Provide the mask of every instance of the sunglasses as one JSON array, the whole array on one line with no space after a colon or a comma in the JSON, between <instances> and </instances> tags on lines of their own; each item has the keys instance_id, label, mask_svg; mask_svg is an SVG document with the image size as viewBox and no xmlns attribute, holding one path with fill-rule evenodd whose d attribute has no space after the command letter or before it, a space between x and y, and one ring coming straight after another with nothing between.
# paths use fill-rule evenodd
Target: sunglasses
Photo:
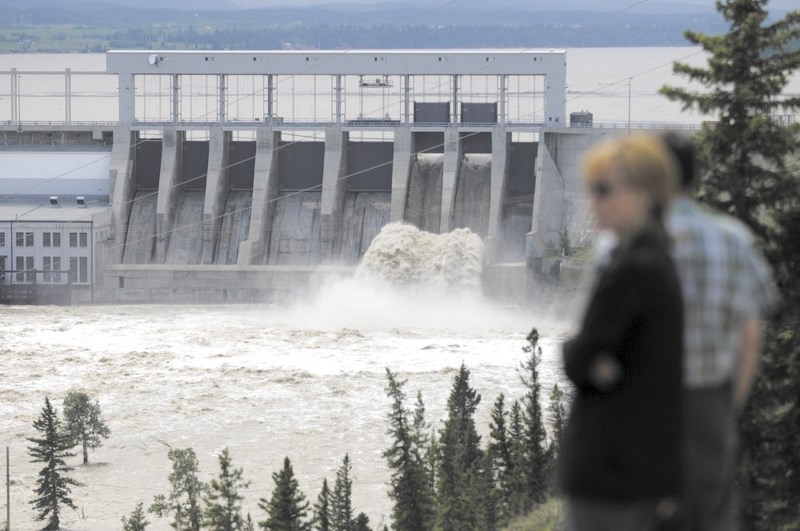
<instances>
[{"instance_id":1,"label":"sunglasses","mask_svg":"<svg viewBox=\"0 0 800 531\"><path fill-rule=\"evenodd\" d=\"M589 193L597 199L604 199L610 196L615 191L616 187L610 183L601 181L593 184L589 186Z\"/></svg>"}]
</instances>

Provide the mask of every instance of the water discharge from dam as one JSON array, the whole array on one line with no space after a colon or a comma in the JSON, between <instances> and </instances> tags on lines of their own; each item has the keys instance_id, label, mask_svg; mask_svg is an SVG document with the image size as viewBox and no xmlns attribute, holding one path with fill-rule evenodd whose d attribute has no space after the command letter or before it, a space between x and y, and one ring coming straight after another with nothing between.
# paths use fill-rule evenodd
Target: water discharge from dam
<instances>
[{"instance_id":1,"label":"water discharge from dam","mask_svg":"<svg viewBox=\"0 0 800 531\"><path fill-rule=\"evenodd\" d=\"M155 242L156 220L157 192L152 190L139 190L135 195L131 207L123 258L123 264L149 264L152 260Z\"/></svg>"},{"instance_id":2,"label":"water discharge from dam","mask_svg":"<svg viewBox=\"0 0 800 531\"><path fill-rule=\"evenodd\" d=\"M420 153L416 156L411 168L406 209L404 219L424 231L438 234L441 224L442 180L444 154L434 154Z\"/></svg>"},{"instance_id":3,"label":"water discharge from dam","mask_svg":"<svg viewBox=\"0 0 800 531\"><path fill-rule=\"evenodd\" d=\"M312 265L319 262L320 213L321 192L310 191L304 192L287 192L277 199L273 216L267 264L272 265Z\"/></svg>"},{"instance_id":4,"label":"water discharge from dam","mask_svg":"<svg viewBox=\"0 0 800 531\"><path fill-rule=\"evenodd\" d=\"M455 205L453 211L453 228L467 228L482 237L487 236L489 224L491 179L491 154L468 154L462 162L456 189Z\"/></svg>"},{"instance_id":5,"label":"water discharge from dam","mask_svg":"<svg viewBox=\"0 0 800 531\"><path fill-rule=\"evenodd\" d=\"M203 229L202 225L205 191L183 191L179 199L173 229L170 235L166 258L166 264L200 264L202 257Z\"/></svg>"},{"instance_id":6,"label":"water discharge from dam","mask_svg":"<svg viewBox=\"0 0 800 531\"><path fill-rule=\"evenodd\" d=\"M357 264L377 235L389 220L391 200L391 192L351 192L346 197L339 236L340 260L346 264Z\"/></svg>"},{"instance_id":7,"label":"water discharge from dam","mask_svg":"<svg viewBox=\"0 0 800 531\"><path fill-rule=\"evenodd\" d=\"M247 239L250 223L250 217L252 202L252 191L237 191L231 190L228 195L221 226L217 249L216 264L236 264L238 255L239 244Z\"/></svg>"}]
</instances>

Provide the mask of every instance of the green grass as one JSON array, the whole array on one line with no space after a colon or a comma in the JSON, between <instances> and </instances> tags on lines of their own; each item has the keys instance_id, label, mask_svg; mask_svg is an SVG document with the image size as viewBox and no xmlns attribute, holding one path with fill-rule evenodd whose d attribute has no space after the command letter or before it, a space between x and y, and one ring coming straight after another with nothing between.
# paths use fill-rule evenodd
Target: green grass
<instances>
[{"instance_id":1,"label":"green grass","mask_svg":"<svg viewBox=\"0 0 800 531\"><path fill-rule=\"evenodd\" d=\"M550 498L543 504L539 506L527 515L514 519L504 531L562 531L565 527L565 505L563 500L559 498Z\"/></svg>"}]
</instances>

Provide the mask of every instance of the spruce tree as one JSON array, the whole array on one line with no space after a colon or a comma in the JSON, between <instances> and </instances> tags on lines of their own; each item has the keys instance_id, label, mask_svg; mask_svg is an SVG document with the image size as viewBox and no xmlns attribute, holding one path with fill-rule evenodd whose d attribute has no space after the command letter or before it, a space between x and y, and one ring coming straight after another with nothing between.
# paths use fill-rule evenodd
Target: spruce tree
<instances>
[{"instance_id":1,"label":"spruce tree","mask_svg":"<svg viewBox=\"0 0 800 531\"><path fill-rule=\"evenodd\" d=\"M241 513L241 503L244 498L238 491L245 489L249 486L249 482L242 480L243 470L232 468L232 461L228 449L224 448L219 455L220 472L218 478L212 479L206 491L203 527L217 531L241 531L244 527L244 520Z\"/></svg>"},{"instance_id":2,"label":"spruce tree","mask_svg":"<svg viewBox=\"0 0 800 531\"><path fill-rule=\"evenodd\" d=\"M527 482L526 461L524 438L524 429L522 408L519 402L515 400L512 404L509 415L509 434L512 465L507 475L509 497L508 502L508 508L511 516L523 514L529 511L531 506L526 487Z\"/></svg>"},{"instance_id":3,"label":"spruce tree","mask_svg":"<svg viewBox=\"0 0 800 531\"><path fill-rule=\"evenodd\" d=\"M409 423L409 413L405 406L404 381L398 381L395 375L387 368L387 382L386 393L393 403L388 417L390 427L387 433L392 438L392 446L383 453L391 472L389 496L394 502L391 517L393 528L398 531L424 531L432 528L435 514L434 501L423 454L427 443L426 424L424 418L424 406L419 394L412 424Z\"/></svg>"},{"instance_id":4,"label":"spruce tree","mask_svg":"<svg viewBox=\"0 0 800 531\"><path fill-rule=\"evenodd\" d=\"M58 530L60 526L61 505L74 509L78 509L70 496L72 486L81 485L67 475L73 469L65 463L65 458L75 456L69 450L73 445L70 435L63 431L56 411L47 396L40 416L32 425L41 434L41 438L30 438L26 439L34 445L27 448L33 462L44 463L44 467L39 473L35 491L36 497L31 503L37 511L37 519L47 522L44 531Z\"/></svg>"},{"instance_id":5,"label":"spruce tree","mask_svg":"<svg viewBox=\"0 0 800 531\"><path fill-rule=\"evenodd\" d=\"M181 531L199 531L202 523L202 510L200 504L203 492L204 486L197 476L199 464L195 452L192 448L184 449L170 449L167 456L172 463L172 471L169 476L171 488L169 496L157 495L148 510L160 517L166 517L172 514L174 518L170 524L172 528Z\"/></svg>"},{"instance_id":6,"label":"spruce tree","mask_svg":"<svg viewBox=\"0 0 800 531\"><path fill-rule=\"evenodd\" d=\"M482 509L480 501L480 472L483 456L480 447L480 440L475 427L474 414L481 397L469 384L469 371L463 362L455 378L448 401L448 415L440 436L440 456L437 483L437 496L438 506L436 528L445 531L479 531L483 529Z\"/></svg>"},{"instance_id":7,"label":"spruce tree","mask_svg":"<svg viewBox=\"0 0 800 531\"><path fill-rule=\"evenodd\" d=\"M552 435L548 452L551 460L556 460L558 456L562 434L566 424L567 416L566 394L560 389L557 383L553 387L549 398L548 413L548 417L552 430Z\"/></svg>"},{"instance_id":8,"label":"spruce tree","mask_svg":"<svg viewBox=\"0 0 800 531\"><path fill-rule=\"evenodd\" d=\"M331 495L327 480L326 478L325 478L316 502L313 509L314 515L314 531L330 531L331 527L330 521L331 517L330 499Z\"/></svg>"},{"instance_id":9,"label":"spruce tree","mask_svg":"<svg viewBox=\"0 0 800 531\"><path fill-rule=\"evenodd\" d=\"M507 425L507 413L505 409L505 396L501 393L497 398L491 412L490 431L490 439L488 449L490 456L490 462L493 470L499 497L498 504L498 518L501 522L505 522L517 512L513 508L514 482L515 464L512 452L513 440L510 440Z\"/></svg>"},{"instance_id":10,"label":"spruce tree","mask_svg":"<svg viewBox=\"0 0 800 531\"><path fill-rule=\"evenodd\" d=\"M369 518L365 513L361 512L356 517L353 526L354 531L372 531L369 525Z\"/></svg>"},{"instance_id":11,"label":"spruce tree","mask_svg":"<svg viewBox=\"0 0 800 531\"><path fill-rule=\"evenodd\" d=\"M146 518L142 503L140 501L129 517L122 517L123 531L145 531L149 523Z\"/></svg>"},{"instance_id":12,"label":"spruce tree","mask_svg":"<svg viewBox=\"0 0 800 531\"><path fill-rule=\"evenodd\" d=\"M255 531L255 525L252 518L251 514L248 512L247 514L244 522L242 528L243 531Z\"/></svg>"},{"instance_id":13,"label":"spruce tree","mask_svg":"<svg viewBox=\"0 0 800 531\"><path fill-rule=\"evenodd\" d=\"M782 310L768 324L761 364L761 371L748 404L740 418L740 483L744 489L743 504L746 527L761 530L800 528L800 454L797 450L796 434L800 431L800 301L800 280L797 275L800 257L800 177L785 165L798 150L799 123L784 123L779 114L790 114L800 107L800 96L783 96L789 75L800 68L800 12L792 11L779 20L769 21L765 0L730 0L717 3L717 9L730 27L725 34L712 36L692 31L684 33L689 41L702 47L709 55L707 67L695 67L676 62L674 72L704 86L701 92L664 86L662 93L684 105L718 117L717 122L704 124L698 136L701 177L699 196L702 200L744 221L759 237L777 277L785 302Z\"/></svg>"},{"instance_id":14,"label":"spruce tree","mask_svg":"<svg viewBox=\"0 0 800 531\"><path fill-rule=\"evenodd\" d=\"M259 522L259 527L265 531L311 531L311 525L306 519L308 514L309 504L306 500L305 496L300 490L289 458L285 456L283 468L279 471L272 474L275 487L269 501L264 498L259 500L259 507L267 513L267 520Z\"/></svg>"},{"instance_id":15,"label":"spruce tree","mask_svg":"<svg viewBox=\"0 0 800 531\"><path fill-rule=\"evenodd\" d=\"M522 363L519 372L522 382L526 388L526 392L522 400L522 416L523 428L521 449L522 453L523 469L525 476L525 492L527 499L526 511L534 505L543 502L546 496L548 479L548 463L545 443L546 433L544 426L540 401L541 385L539 381L538 368L541 357L541 348L538 344L539 336L538 332L534 327L527 337L528 345L522 349L529 355L526 361Z\"/></svg>"},{"instance_id":16,"label":"spruce tree","mask_svg":"<svg viewBox=\"0 0 800 531\"><path fill-rule=\"evenodd\" d=\"M348 453L346 454L340 467L337 471L334 487L331 497L331 531L353 531L354 521L352 503L352 482L350 475L352 469Z\"/></svg>"},{"instance_id":17,"label":"spruce tree","mask_svg":"<svg viewBox=\"0 0 800 531\"><path fill-rule=\"evenodd\" d=\"M70 391L65 398L63 404L66 429L73 438L74 443L82 445L83 453L83 463L88 464L88 450L100 447L103 439L110 437L110 431L102 418L100 406L97 400L92 402L88 394L82 391Z\"/></svg>"}]
</instances>

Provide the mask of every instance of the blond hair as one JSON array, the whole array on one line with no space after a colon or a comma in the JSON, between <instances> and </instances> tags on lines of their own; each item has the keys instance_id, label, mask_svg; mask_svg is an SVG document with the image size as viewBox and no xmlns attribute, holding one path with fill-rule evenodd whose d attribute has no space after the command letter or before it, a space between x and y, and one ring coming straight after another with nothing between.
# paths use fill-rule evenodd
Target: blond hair
<instances>
[{"instance_id":1,"label":"blond hair","mask_svg":"<svg viewBox=\"0 0 800 531\"><path fill-rule=\"evenodd\" d=\"M640 134L602 142L590 149L587 153L582 166L584 179L589 185L612 173L619 175L622 183L631 189L644 193L653 203L652 213L656 222L662 223L665 212L678 187L679 177L678 165L659 138L653 135Z\"/></svg>"}]
</instances>

